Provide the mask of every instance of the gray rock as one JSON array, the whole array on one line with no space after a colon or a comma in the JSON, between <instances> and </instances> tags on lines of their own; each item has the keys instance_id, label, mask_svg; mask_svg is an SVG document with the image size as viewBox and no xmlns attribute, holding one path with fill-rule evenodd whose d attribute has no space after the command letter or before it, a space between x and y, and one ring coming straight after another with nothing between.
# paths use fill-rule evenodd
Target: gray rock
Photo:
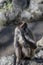
<instances>
[{"instance_id":1,"label":"gray rock","mask_svg":"<svg viewBox=\"0 0 43 65\"><path fill-rule=\"evenodd\" d=\"M41 9L40 11L39 6L35 1L31 0L29 9L30 9L31 16L32 14L34 19L40 18L40 17L42 14Z\"/></svg>"},{"instance_id":2,"label":"gray rock","mask_svg":"<svg viewBox=\"0 0 43 65\"><path fill-rule=\"evenodd\" d=\"M21 18L24 18L29 20L27 21L31 21L31 18L33 21L33 19L37 20L38 19L42 16L42 12L39 7L39 6L35 1L31 0L30 3L30 5L28 9L23 11L21 14Z\"/></svg>"},{"instance_id":3,"label":"gray rock","mask_svg":"<svg viewBox=\"0 0 43 65\"><path fill-rule=\"evenodd\" d=\"M14 57L13 59L14 55L10 55L12 56L8 56L6 57L4 56L0 58L0 65L13 65Z\"/></svg>"},{"instance_id":4,"label":"gray rock","mask_svg":"<svg viewBox=\"0 0 43 65\"><path fill-rule=\"evenodd\" d=\"M24 9L27 7L27 1L28 0L12 0L13 4L16 4L19 8ZM30 0L28 1L29 2L30 2ZM30 3L28 3L28 4L29 4Z\"/></svg>"},{"instance_id":5,"label":"gray rock","mask_svg":"<svg viewBox=\"0 0 43 65\"><path fill-rule=\"evenodd\" d=\"M14 12L11 10L6 12L6 16L9 22L10 21L11 21L15 19L15 12Z\"/></svg>"},{"instance_id":6,"label":"gray rock","mask_svg":"<svg viewBox=\"0 0 43 65\"><path fill-rule=\"evenodd\" d=\"M2 4L7 2L9 0L0 0L0 5L2 2Z\"/></svg>"},{"instance_id":7,"label":"gray rock","mask_svg":"<svg viewBox=\"0 0 43 65\"><path fill-rule=\"evenodd\" d=\"M25 10L21 13L21 17L22 19L26 19L30 20L32 16L31 13Z\"/></svg>"},{"instance_id":8,"label":"gray rock","mask_svg":"<svg viewBox=\"0 0 43 65\"><path fill-rule=\"evenodd\" d=\"M8 10L7 12L4 13L6 14L6 18L8 22L14 20L15 18L20 12L21 18L26 19L29 21L31 20L32 17L32 21L34 18L36 20L41 17L42 13L39 8L39 9L38 4L33 1L32 0L30 1L30 5L29 8L27 10L24 10L22 11L22 8L20 6L22 6L23 1L20 1L21 4L18 4L18 1L17 2L15 0L12 0L12 4L13 6L12 9ZM23 8L26 5L26 0L24 1L25 2ZM21 5L19 6L19 5ZM3 1L3 0L2 0ZM25 9L25 8L24 8ZM30 10L30 11L29 11Z\"/></svg>"},{"instance_id":9,"label":"gray rock","mask_svg":"<svg viewBox=\"0 0 43 65\"><path fill-rule=\"evenodd\" d=\"M12 0L13 8L13 9L15 12L15 13L17 17L18 13L22 13L22 9L23 10L28 7L26 6L31 3L28 3L27 4L27 0L21 0L23 1L19 0ZM28 1L30 2L30 0ZM23 11L23 13L24 13L24 12ZM22 16L22 15L21 14L21 16Z\"/></svg>"},{"instance_id":10,"label":"gray rock","mask_svg":"<svg viewBox=\"0 0 43 65\"><path fill-rule=\"evenodd\" d=\"M43 0L32 0L35 1L37 3L41 3Z\"/></svg>"},{"instance_id":11,"label":"gray rock","mask_svg":"<svg viewBox=\"0 0 43 65\"><path fill-rule=\"evenodd\" d=\"M43 60L43 50L40 50L35 56L35 58L42 58Z\"/></svg>"},{"instance_id":12,"label":"gray rock","mask_svg":"<svg viewBox=\"0 0 43 65\"><path fill-rule=\"evenodd\" d=\"M0 4L1 3L5 0L0 0Z\"/></svg>"},{"instance_id":13,"label":"gray rock","mask_svg":"<svg viewBox=\"0 0 43 65\"><path fill-rule=\"evenodd\" d=\"M4 25L6 22L6 18L3 12L0 12L0 25Z\"/></svg>"},{"instance_id":14,"label":"gray rock","mask_svg":"<svg viewBox=\"0 0 43 65\"><path fill-rule=\"evenodd\" d=\"M4 4L0 3L0 8L4 6L2 5Z\"/></svg>"},{"instance_id":15,"label":"gray rock","mask_svg":"<svg viewBox=\"0 0 43 65\"><path fill-rule=\"evenodd\" d=\"M0 0L0 8L4 6L4 3L8 2L6 1L8 0Z\"/></svg>"},{"instance_id":16,"label":"gray rock","mask_svg":"<svg viewBox=\"0 0 43 65\"><path fill-rule=\"evenodd\" d=\"M39 4L39 8L43 14L43 4Z\"/></svg>"},{"instance_id":17,"label":"gray rock","mask_svg":"<svg viewBox=\"0 0 43 65\"><path fill-rule=\"evenodd\" d=\"M37 41L37 46L39 46L43 48L43 36L41 39Z\"/></svg>"}]
</instances>

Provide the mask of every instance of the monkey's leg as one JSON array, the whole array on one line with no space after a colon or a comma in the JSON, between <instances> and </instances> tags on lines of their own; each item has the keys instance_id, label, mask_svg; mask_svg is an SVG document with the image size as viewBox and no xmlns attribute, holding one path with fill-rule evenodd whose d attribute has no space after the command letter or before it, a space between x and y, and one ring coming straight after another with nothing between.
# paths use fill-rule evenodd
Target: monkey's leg
<instances>
[{"instance_id":1,"label":"monkey's leg","mask_svg":"<svg viewBox=\"0 0 43 65\"><path fill-rule=\"evenodd\" d=\"M15 50L16 58L16 65L19 65L21 58L21 49L18 47L17 46Z\"/></svg>"},{"instance_id":2,"label":"monkey's leg","mask_svg":"<svg viewBox=\"0 0 43 65\"><path fill-rule=\"evenodd\" d=\"M30 50L31 52L30 48L26 48L24 47L23 46L22 51L24 55L24 57L30 57Z\"/></svg>"},{"instance_id":3,"label":"monkey's leg","mask_svg":"<svg viewBox=\"0 0 43 65\"><path fill-rule=\"evenodd\" d=\"M23 47L22 50L22 51L24 55L24 59L26 57L31 59L34 55L34 49L28 48Z\"/></svg>"}]
</instances>

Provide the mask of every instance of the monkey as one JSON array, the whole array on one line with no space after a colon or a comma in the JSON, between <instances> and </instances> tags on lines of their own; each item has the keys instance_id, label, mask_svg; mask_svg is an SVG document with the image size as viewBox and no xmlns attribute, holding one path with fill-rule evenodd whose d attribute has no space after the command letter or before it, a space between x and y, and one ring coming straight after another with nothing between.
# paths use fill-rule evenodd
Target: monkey
<instances>
[{"instance_id":1,"label":"monkey","mask_svg":"<svg viewBox=\"0 0 43 65\"><path fill-rule=\"evenodd\" d=\"M27 29L27 24L26 23L19 23L19 25L15 28L15 31L14 31L15 33L14 33L14 43L11 45L11 44L4 48L3 48L5 45L2 44L3 46L2 46L2 50L0 49L0 56L2 56L3 55L4 56L4 54L6 54L6 57L8 54L10 54L11 51L11 55L12 53L15 53L16 56L16 65L18 65L20 61L22 58L28 57L29 58L29 57L32 58L34 55L35 54L35 50L36 50L35 44L34 44L35 42L34 42L34 38L33 35L31 35L32 33L31 31L29 32L28 30L28 33L26 33L27 32L27 30L25 31L25 29ZM24 30L23 33L25 33L25 38L23 37L24 35L22 35L22 30L21 29L22 28ZM33 44L34 45L34 47L29 44ZM30 38L28 38L28 36L26 34L28 34ZM43 43L40 40L41 44ZM37 44L37 47L40 43ZM41 40L43 40L43 36ZM23 53L23 56L22 56ZM17 37L15 38L15 37ZM12 46L12 45L14 45ZM13 47L15 47L13 48ZM31 33L30 32L31 32ZM29 33L29 34L28 34ZM32 37L31 36L32 36ZM24 40L25 39L25 40ZM33 40L32 39L33 39ZM5 53L6 52L6 53Z\"/></svg>"},{"instance_id":2,"label":"monkey","mask_svg":"<svg viewBox=\"0 0 43 65\"><path fill-rule=\"evenodd\" d=\"M23 58L28 57L28 58L32 58L34 54L34 52L36 48L36 44L35 44L35 41L30 38L30 37L28 42L26 40L24 40L25 38L24 39L22 33L21 33L21 30L19 30L24 27L25 30L25 25L26 25L26 23L19 23L19 25L15 28L15 34L14 34L14 51L15 51L15 55L16 55L16 65L19 65L20 61L22 57L22 54L23 54ZM27 33L30 33L31 32L32 33L31 31ZM33 44L33 46L31 44ZM24 33L26 33L24 32ZM30 34L31 35L31 34ZM26 46L27 45L27 46ZM34 47L33 47L34 46Z\"/></svg>"}]
</instances>

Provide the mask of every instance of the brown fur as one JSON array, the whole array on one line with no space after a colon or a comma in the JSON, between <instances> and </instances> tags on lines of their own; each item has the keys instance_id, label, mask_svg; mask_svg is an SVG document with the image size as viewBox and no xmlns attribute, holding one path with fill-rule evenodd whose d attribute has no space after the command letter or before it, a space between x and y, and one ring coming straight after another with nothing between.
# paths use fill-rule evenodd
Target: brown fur
<instances>
[{"instance_id":1,"label":"brown fur","mask_svg":"<svg viewBox=\"0 0 43 65\"><path fill-rule=\"evenodd\" d=\"M28 57L28 58L32 58L34 54L35 51L36 50L31 47L30 48L30 44L28 47L25 47L23 44L25 43L20 32L20 28L19 30L18 26L15 30L15 34L14 41L14 49L16 57L16 65L18 65L21 59L21 56L23 58ZM20 38L19 39L17 35L19 35ZM22 56L22 55L23 53L23 57ZM18 33L17 34L17 32L18 32ZM15 40L16 40L16 41L15 42ZM18 40L18 41L17 42L17 40Z\"/></svg>"},{"instance_id":2,"label":"brown fur","mask_svg":"<svg viewBox=\"0 0 43 65\"><path fill-rule=\"evenodd\" d=\"M25 43L20 32L21 32L20 29L18 29L18 27L16 27L16 29L15 28L14 43L12 43L11 45L8 46L8 47L5 47L5 48L4 47L0 49L0 56L4 56L5 55L7 56L7 55L10 55L10 54L15 53L16 56L16 65L18 65L21 59L22 58L24 57L25 58L25 57L32 58L34 54L34 51L36 50L31 47L30 46L26 47L23 45ZM18 37L19 34L19 37ZM23 57L22 57L23 54ZM19 38L19 39L18 38Z\"/></svg>"}]
</instances>

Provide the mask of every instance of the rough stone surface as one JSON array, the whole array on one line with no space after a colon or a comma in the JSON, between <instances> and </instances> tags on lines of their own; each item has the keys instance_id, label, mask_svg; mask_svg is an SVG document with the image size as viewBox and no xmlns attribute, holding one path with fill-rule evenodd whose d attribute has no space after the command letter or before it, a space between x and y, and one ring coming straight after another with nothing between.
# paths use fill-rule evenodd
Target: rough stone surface
<instances>
[{"instance_id":1,"label":"rough stone surface","mask_svg":"<svg viewBox=\"0 0 43 65\"><path fill-rule=\"evenodd\" d=\"M24 8L23 11L22 10L21 7L19 7L19 5L16 5L15 2L13 2L14 0L12 0L12 3L11 4L12 4L12 7L10 7L10 9L9 9L6 7L6 4L3 5L4 7L0 8L0 10L2 14L0 15L1 18L2 19L2 23L5 20L5 23L6 23L6 21L9 22L9 21L12 21L15 20L15 17L18 15L18 13L20 13L21 12L20 16L21 15L21 18L25 18L28 19L28 21L31 21L31 19L33 20L34 18L36 20L39 19L42 16L42 11L41 10L42 9L41 6L38 5L39 4L32 0L30 1L30 4L29 7L27 9ZM4 11L5 15L2 13L2 11ZM22 2L20 6L23 6ZM0 1L0 3L3 2L3 0L2 1ZM26 5L26 1L24 5ZM1 15L3 15L4 16L4 18ZM7 5L7 6L10 6L10 5ZM29 14L27 15L27 14ZM1 5L1 4L0 4ZM25 10L24 9L25 9ZM6 19L6 20L5 20Z\"/></svg>"},{"instance_id":2,"label":"rough stone surface","mask_svg":"<svg viewBox=\"0 0 43 65\"><path fill-rule=\"evenodd\" d=\"M30 20L31 22L31 18L33 21L33 19L37 20L38 19L42 16L42 12L40 7L35 1L31 0L30 5L28 9L23 11L21 14L21 17L24 18L28 19L28 22Z\"/></svg>"},{"instance_id":3,"label":"rough stone surface","mask_svg":"<svg viewBox=\"0 0 43 65\"><path fill-rule=\"evenodd\" d=\"M3 12L0 12L0 26L5 24L6 22L6 18Z\"/></svg>"},{"instance_id":4,"label":"rough stone surface","mask_svg":"<svg viewBox=\"0 0 43 65\"><path fill-rule=\"evenodd\" d=\"M10 55L12 56L8 56L6 57L4 56L0 58L0 65L13 65L14 57L13 59L14 55Z\"/></svg>"},{"instance_id":5,"label":"rough stone surface","mask_svg":"<svg viewBox=\"0 0 43 65\"><path fill-rule=\"evenodd\" d=\"M37 42L37 46L43 47L43 37Z\"/></svg>"},{"instance_id":6,"label":"rough stone surface","mask_svg":"<svg viewBox=\"0 0 43 65\"><path fill-rule=\"evenodd\" d=\"M37 3L41 3L43 0L32 0L35 1Z\"/></svg>"},{"instance_id":7,"label":"rough stone surface","mask_svg":"<svg viewBox=\"0 0 43 65\"><path fill-rule=\"evenodd\" d=\"M8 21L11 21L15 19L15 14L12 9L10 11L6 12L6 16Z\"/></svg>"},{"instance_id":8,"label":"rough stone surface","mask_svg":"<svg viewBox=\"0 0 43 65\"><path fill-rule=\"evenodd\" d=\"M23 60L22 59L20 65L22 62L22 65L43 65L43 59L39 58L35 58L31 60L28 59L27 61L27 59ZM4 56L0 58L0 65L14 65L15 64L14 61L14 55L10 55L12 56L8 56L6 57ZM41 51L41 53L42 53L42 52ZM40 54L40 53L39 52L39 54Z\"/></svg>"}]
</instances>

